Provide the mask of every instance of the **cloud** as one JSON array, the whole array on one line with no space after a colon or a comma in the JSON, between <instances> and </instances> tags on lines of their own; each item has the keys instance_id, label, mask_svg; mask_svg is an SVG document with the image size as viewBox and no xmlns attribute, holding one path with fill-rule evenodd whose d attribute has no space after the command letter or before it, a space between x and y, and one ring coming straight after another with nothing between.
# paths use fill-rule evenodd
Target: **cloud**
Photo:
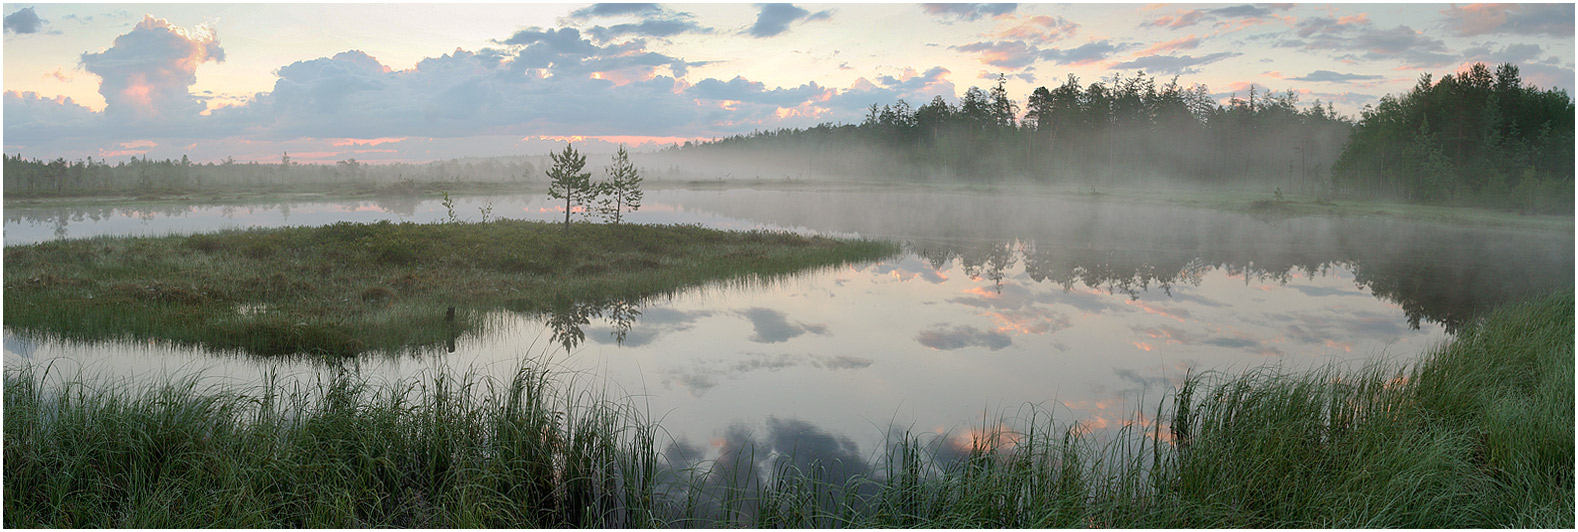
<instances>
[{"instance_id":1,"label":"cloud","mask_svg":"<svg viewBox=\"0 0 1578 532\"><path fill-rule=\"evenodd\" d=\"M1243 54L1238 52L1218 52L1199 57L1189 56L1150 56L1142 57L1126 62L1115 64L1110 68L1117 69L1140 69L1155 73L1159 72L1181 74L1191 74L1199 72L1196 67Z\"/></svg>"},{"instance_id":2,"label":"cloud","mask_svg":"<svg viewBox=\"0 0 1578 532\"><path fill-rule=\"evenodd\" d=\"M1018 24L996 33L997 38L1023 40L1044 44L1074 36L1078 31L1080 25L1059 16L1038 15L1025 19Z\"/></svg>"},{"instance_id":3,"label":"cloud","mask_svg":"<svg viewBox=\"0 0 1578 532\"><path fill-rule=\"evenodd\" d=\"M4 134L8 147L20 141L39 143L79 137L102 129L102 116L66 97L46 98L32 92L5 91L3 103L4 117Z\"/></svg>"},{"instance_id":4,"label":"cloud","mask_svg":"<svg viewBox=\"0 0 1578 532\"><path fill-rule=\"evenodd\" d=\"M1197 48L1200 43L1200 38L1193 34L1173 40L1159 43L1136 53L1137 56L1145 56L1180 50Z\"/></svg>"},{"instance_id":5,"label":"cloud","mask_svg":"<svg viewBox=\"0 0 1578 532\"><path fill-rule=\"evenodd\" d=\"M1445 25L1454 30L1458 36L1472 36L1486 34L1532 35L1538 34L1570 38L1574 36L1574 5L1570 3L1553 3L1549 4L1473 4L1461 7L1454 5L1442 11Z\"/></svg>"},{"instance_id":6,"label":"cloud","mask_svg":"<svg viewBox=\"0 0 1578 532\"><path fill-rule=\"evenodd\" d=\"M101 52L81 54L80 61L83 68L101 78L99 92L106 100L105 115L122 120L142 122L193 117L204 109L203 103L189 93L189 87L196 83L195 73L198 65L208 61L223 62L225 54L214 31L200 25L193 33L173 26L164 20L146 16L131 31L116 38L111 47Z\"/></svg>"},{"instance_id":7,"label":"cloud","mask_svg":"<svg viewBox=\"0 0 1578 532\"><path fill-rule=\"evenodd\" d=\"M1034 63L1040 57L1040 50L1021 41L1006 41L1002 42L978 42L960 46L950 47L965 52L978 52L982 55L977 59L982 63L1010 69L1022 69Z\"/></svg>"},{"instance_id":8,"label":"cloud","mask_svg":"<svg viewBox=\"0 0 1578 532\"><path fill-rule=\"evenodd\" d=\"M569 17L573 19L587 19L597 17L613 17L625 15L655 15L663 13L664 9L661 5L653 3L598 3L572 12Z\"/></svg>"},{"instance_id":9,"label":"cloud","mask_svg":"<svg viewBox=\"0 0 1578 532\"><path fill-rule=\"evenodd\" d=\"M618 24L610 27L596 26L588 30L588 34L601 41L608 41L615 38L627 36L650 37L667 37L687 33L694 33L703 34L712 33L714 29L701 26L691 21L678 18L645 20L637 23Z\"/></svg>"},{"instance_id":10,"label":"cloud","mask_svg":"<svg viewBox=\"0 0 1578 532\"><path fill-rule=\"evenodd\" d=\"M829 96L825 104L829 109L863 114L870 104L876 102L893 102L901 98L915 105L931 100L933 96L942 95L953 97L957 94L954 84L945 77L952 72L938 65L920 74L909 68L898 77L888 76L880 76L874 81L863 78L858 79L852 86L836 94Z\"/></svg>"},{"instance_id":11,"label":"cloud","mask_svg":"<svg viewBox=\"0 0 1578 532\"><path fill-rule=\"evenodd\" d=\"M745 32L753 37L762 38L771 37L784 33L793 22L800 21L830 20L832 13L830 9L814 13L787 3L774 3L772 4L758 4L760 9L757 20L753 26Z\"/></svg>"},{"instance_id":12,"label":"cloud","mask_svg":"<svg viewBox=\"0 0 1578 532\"><path fill-rule=\"evenodd\" d=\"M1017 8L1017 4L1013 3L926 3L921 6L926 13L937 17L949 23L956 21L973 21L983 18L997 18L1013 13Z\"/></svg>"},{"instance_id":13,"label":"cloud","mask_svg":"<svg viewBox=\"0 0 1578 532\"><path fill-rule=\"evenodd\" d=\"M1276 12L1290 9L1292 4L1249 5L1245 4L1211 9L1177 10L1171 15L1163 15L1145 22L1141 26L1151 26L1177 29L1192 26L1203 22L1216 21L1223 19L1236 19L1218 22L1217 26L1230 26L1261 22L1268 18L1279 18Z\"/></svg>"},{"instance_id":14,"label":"cloud","mask_svg":"<svg viewBox=\"0 0 1578 532\"><path fill-rule=\"evenodd\" d=\"M4 32L10 34L27 34L38 33L42 31L46 20L40 18L36 15L34 7L26 7L4 17Z\"/></svg>"},{"instance_id":15,"label":"cloud","mask_svg":"<svg viewBox=\"0 0 1578 532\"><path fill-rule=\"evenodd\" d=\"M1302 48L1306 50L1328 50L1350 53L1339 55L1339 59L1374 61L1385 60L1401 61L1410 66L1431 67L1452 64L1457 57L1449 52L1442 40L1430 38L1408 26L1400 25L1389 29L1375 28L1364 14L1338 18L1308 18L1296 24L1295 33L1301 38L1282 41L1277 46Z\"/></svg>"},{"instance_id":16,"label":"cloud","mask_svg":"<svg viewBox=\"0 0 1578 532\"><path fill-rule=\"evenodd\" d=\"M777 88L767 91L763 83L750 81L740 76L725 82L715 79L705 79L686 89L686 93L701 98L768 104L780 107L793 107L811 101L821 99L831 94L830 90L821 87L814 82L808 83L792 89Z\"/></svg>"},{"instance_id":17,"label":"cloud","mask_svg":"<svg viewBox=\"0 0 1578 532\"><path fill-rule=\"evenodd\" d=\"M759 307L754 307L737 313L752 322L754 329L754 333L749 339L754 342L763 343L780 343L808 332L823 335L827 335L827 326L823 324L808 324L803 322L789 323L784 313L775 310Z\"/></svg>"},{"instance_id":18,"label":"cloud","mask_svg":"<svg viewBox=\"0 0 1578 532\"><path fill-rule=\"evenodd\" d=\"M632 4L597 4L574 11L565 19L569 21L582 21L594 18L634 17L640 20L607 26L598 25L586 30L587 34L601 42L606 42L616 38L629 36L662 38L687 33L709 34L714 32L713 28L702 26L694 22L690 13L673 11L657 4L630 3Z\"/></svg>"},{"instance_id":19,"label":"cloud","mask_svg":"<svg viewBox=\"0 0 1578 532\"><path fill-rule=\"evenodd\" d=\"M1040 51L1041 58L1059 64L1075 66L1089 64L1101 61L1121 51L1134 47L1134 44L1126 43L1114 44L1107 40L1089 42L1081 46L1070 49L1047 48Z\"/></svg>"},{"instance_id":20,"label":"cloud","mask_svg":"<svg viewBox=\"0 0 1578 532\"><path fill-rule=\"evenodd\" d=\"M953 350L974 346L983 347L995 351L1005 348L1012 344L1012 339L1002 332L982 330L971 326L960 325L949 327L945 324L935 324L929 329L921 331L916 337L917 341L924 346L940 350Z\"/></svg>"}]
</instances>

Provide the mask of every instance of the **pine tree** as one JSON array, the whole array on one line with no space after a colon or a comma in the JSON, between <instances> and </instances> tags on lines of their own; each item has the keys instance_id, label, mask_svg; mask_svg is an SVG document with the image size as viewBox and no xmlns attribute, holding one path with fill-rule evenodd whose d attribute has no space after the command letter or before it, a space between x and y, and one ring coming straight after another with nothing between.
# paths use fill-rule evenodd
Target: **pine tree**
<instances>
[{"instance_id":1,"label":"pine tree","mask_svg":"<svg viewBox=\"0 0 1578 532\"><path fill-rule=\"evenodd\" d=\"M627 210L633 212L639 209L643 193L640 188L642 180L636 168L630 163L627 152L621 143L613 159L613 164L606 169L610 177L607 182L600 184L599 209L605 218L611 218L616 225L622 220L621 213Z\"/></svg>"},{"instance_id":2,"label":"pine tree","mask_svg":"<svg viewBox=\"0 0 1578 532\"><path fill-rule=\"evenodd\" d=\"M590 204L594 193L590 180L591 173L582 171L586 162L585 157L574 150L572 144L568 144L562 153L549 153L553 164L551 168L544 173L550 178L549 198L565 200L565 231L569 229L571 213L575 207L579 206L584 208Z\"/></svg>"}]
</instances>

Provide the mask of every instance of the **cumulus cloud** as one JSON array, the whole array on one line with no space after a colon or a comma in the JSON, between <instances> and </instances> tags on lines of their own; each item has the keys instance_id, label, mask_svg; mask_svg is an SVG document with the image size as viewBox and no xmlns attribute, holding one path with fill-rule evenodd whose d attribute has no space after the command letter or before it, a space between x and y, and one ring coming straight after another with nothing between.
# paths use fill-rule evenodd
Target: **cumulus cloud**
<instances>
[{"instance_id":1,"label":"cumulus cloud","mask_svg":"<svg viewBox=\"0 0 1578 532\"><path fill-rule=\"evenodd\" d=\"M950 327L945 324L935 324L931 328L921 331L916 337L917 342L927 347L940 350L954 350L972 346L983 347L995 351L1005 348L1012 344L1012 339L1003 332L983 330L972 326L958 325Z\"/></svg>"},{"instance_id":2,"label":"cumulus cloud","mask_svg":"<svg viewBox=\"0 0 1578 532\"><path fill-rule=\"evenodd\" d=\"M1451 28L1460 36L1470 36L1486 34L1531 35L1539 34L1571 38L1574 34L1574 5L1570 3L1553 3L1549 4L1473 4L1461 7L1454 5L1442 11L1447 26Z\"/></svg>"},{"instance_id":3,"label":"cumulus cloud","mask_svg":"<svg viewBox=\"0 0 1578 532\"><path fill-rule=\"evenodd\" d=\"M1017 8L1017 4L1013 3L926 3L921 6L926 13L937 17L946 22L961 21L973 21L983 18L995 18L1013 13Z\"/></svg>"},{"instance_id":4,"label":"cumulus cloud","mask_svg":"<svg viewBox=\"0 0 1578 532\"><path fill-rule=\"evenodd\" d=\"M761 38L776 36L785 32L792 23L799 21L829 20L832 13L830 9L813 13L788 3L773 3L771 4L758 4L760 10L755 24L749 29L745 33L754 37Z\"/></svg>"},{"instance_id":5,"label":"cumulus cloud","mask_svg":"<svg viewBox=\"0 0 1578 532\"><path fill-rule=\"evenodd\" d=\"M836 111L862 113L872 102L892 102L902 98L911 103L930 101L934 96L941 95L952 97L956 94L955 85L945 77L952 72L938 65L920 74L909 68L899 76L878 76L874 81L863 78L858 79L852 86L828 97L824 104L829 108Z\"/></svg>"},{"instance_id":6,"label":"cumulus cloud","mask_svg":"<svg viewBox=\"0 0 1578 532\"><path fill-rule=\"evenodd\" d=\"M793 107L814 100L822 99L832 92L812 82L791 89L777 88L768 90L763 83L750 81L739 76L727 81L722 81L715 79L705 79L686 89L686 93L702 98L768 104L779 107Z\"/></svg>"},{"instance_id":7,"label":"cumulus cloud","mask_svg":"<svg viewBox=\"0 0 1578 532\"><path fill-rule=\"evenodd\" d=\"M43 25L47 22L36 15L34 7L26 7L3 17L4 33L11 34L29 34L43 32Z\"/></svg>"},{"instance_id":8,"label":"cumulus cloud","mask_svg":"<svg viewBox=\"0 0 1578 532\"><path fill-rule=\"evenodd\" d=\"M82 136L100 129L102 116L66 97L46 98L34 92L5 91L3 103L4 117L4 135L10 148L15 142L39 143Z\"/></svg>"},{"instance_id":9,"label":"cumulus cloud","mask_svg":"<svg viewBox=\"0 0 1578 532\"><path fill-rule=\"evenodd\" d=\"M1168 56L1156 55L1140 57L1133 60L1116 64L1111 67L1115 69L1138 69L1153 72L1183 74L1192 74L1200 71L1196 67L1225 59L1241 55L1239 52L1218 52L1198 57L1188 55L1180 56Z\"/></svg>"},{"instance_id":10,"label":"cumulus cloud","mask_svg":"<svg viewBox=\"0 0 1578 532\"><path fill-rule=\"evenodd\" d=\"M225 55L214 30L201 26L191 32L173 26L164 20L147 16L130 31L116 38L112 46L102 52L81 54L80 61L83 68L101 78L99 91L106 101L105 114L115 118L132 121L194 117L204 109L204 104L190 93L189 89L196 81L195 73L198 66L207 61L223 62Z\"/></svg>"}]
</instances>

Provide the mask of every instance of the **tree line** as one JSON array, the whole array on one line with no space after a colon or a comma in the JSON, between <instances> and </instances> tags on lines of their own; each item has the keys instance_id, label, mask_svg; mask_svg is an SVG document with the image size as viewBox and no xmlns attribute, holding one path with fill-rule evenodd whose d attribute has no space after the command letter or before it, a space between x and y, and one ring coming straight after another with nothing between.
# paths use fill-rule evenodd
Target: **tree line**
<instances>
[{"instance_id":1,"label":"tree line","mask_svg":"<svg viewBox=\"0 0 1578 532\"><path fill-rule=\"evenodd\" d=\"M1456 75L1448 74L1433 82L1431 74L1424 74L1407 94L1383 97L1377 105L1365 107L1363 117L1333 169L1332 179L1342 189L1360 193L1386 193L1402 199L1429 202L1463 202L1541 212L1572 213L1574 162L1574 101L1563 90L1542 90L1522 82L1517 66L1503 63L1493 72L1481 62Z\"/></svg>"},{"instance_id":2,"label":"tree line","mask_svg":"<svg viewBox=\"0 0 1578 532\"><path fill-rule=\"evenodd\" d=\"M1301 110L1296 92L1264 92L1252 86L1245 98L1233 97L1226 106L1215 102L1205 84L1181 85L1176 77L1164 83L1141 72L1129 77L1116 76L1085 85L1071 73L1059 87L1037 87L1022 102L1009 98L1002 75L991 89L969 88L956 106L939 96L917 108L903 100L883 106L872 105L860 125L822 124L812 128L759 131L680 148L692 151L761 150L780 148L815 154L814 174L869 174L916 178L956 177L974 181L1014 177L1046 182L1089 181L1094 183L1149 182L1161 177L1199 184L1222 184L1255 180L1314 190L1354 126L1351 120L1334 112L1330 103L1318 100ZM874 161L862 169L856 150L869 154Z\"/></svg>"},{"instance_id":3,"label":"tree line","mask_svg":"<svg viewBox=\"0 0 1578 532\"><path fill-rule=\"evenodd\" d=\"M21 153L4 155L4 191L8 194L35 195L65 195L108 192L181 191L203 188L313 184L358 184L391 185L462 180L507 182L525 180L537 170L533 163L518 158L452 159L420 164L398 163L371 165L352 158L329 164L305 164L292 160L288 152L282 154L279 163L237 162L232 157L216 163L194 163L187 158L158 160L137 156L112 164L107 159L88 157L73 162L60 157L50 161L24 158Z\"/></svg>"},{"instance_id":4,"label":"tree line","mask_svg":"<svg viewBox=\"0 0 1578 532\"><path fill-rule=\"evenodd\" d=\"M1465 71L1436 81L1427 73L1407 95L1383 97L1378 104L1365 106L1358 121L1335 113L1331 103L1318 100L1301 109L1297 92L1261 92L1252 86L1244 99L1235 95L1225 104L1216 103L1206 85L1181 86L1176 77L1164 84L1141 73L1083 85L1074 74L1056 88L1037 87L1021 103L1008 97L1003 75L990 91L971 86L957 105L938 97L917 108L905 101L870 107L862 123L760 131L676 148L677 153L748 154L751 160L773 162L814 175L881 175L915 179L953 177L973 181L1013 178L1050 182L1149 184L1174 179L1201 185L1249 185L1332 196L1382 196L1406 201L1467 204L1557 213L1573 211L1574 100L1559 88L1542 90L1523 82L1515 65L1503 64L1493 73L1482 63Z\"/></svg>"}]
</instances>

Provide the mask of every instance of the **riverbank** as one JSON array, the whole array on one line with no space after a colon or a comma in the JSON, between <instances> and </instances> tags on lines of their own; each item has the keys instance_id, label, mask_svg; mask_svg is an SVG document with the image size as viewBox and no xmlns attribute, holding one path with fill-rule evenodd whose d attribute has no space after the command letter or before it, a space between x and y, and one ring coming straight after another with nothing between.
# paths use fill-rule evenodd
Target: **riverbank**
<instances>
[{"instance_id":1,"label":"riverbank","mask_svg":"<svg viewBox=\"0 0 1578 532\"><path fill-rule=\"evenodd\" d=\"M1083 430L1041 418L1006 420L1017 431L982 434L968 453L948 459L917 439L891 440L886 453L846 480L829 480L836 465L801 459L775 462L771 480L720 465L674 464L660 452L662 428L629 400L569 388L556 376L526 366L509 382L440 374L419 382L375 385L344 376L321 382L310 401L265 382L241 392L192 380L139 390L75 380L63 387L45 387L46 367L7 367L5 374L5 527L593 527L701 526L804 527L1238 527L1571 528L1574 523L1573 296L1570 292L1500 308L1407 368L1328 369L1299 375L1266 370L1234 375L1194 375L1155 416L1138 411L1112 444L1098 445Z\"/></svg>"},{"instance_id":2,"label":"riverbank","mask_svg":"<svg viewBox=\"0 0 1578 532\"><path fill-rule=\"evenodd\" d=\"M573 323L653 297L712 282L769 279L806 269L885 257L899 251L893 243L842 240L771 232L727 232L691 226L571 224L499 220L490 222L341 224L158 237L100 237L5 248L5 326L16 331L92 341L114 339L155 340L263 355L302 354L341 356L365 352L435 348L484 326L486 312L549 313Z\"/></svg>"}]
</instances>

